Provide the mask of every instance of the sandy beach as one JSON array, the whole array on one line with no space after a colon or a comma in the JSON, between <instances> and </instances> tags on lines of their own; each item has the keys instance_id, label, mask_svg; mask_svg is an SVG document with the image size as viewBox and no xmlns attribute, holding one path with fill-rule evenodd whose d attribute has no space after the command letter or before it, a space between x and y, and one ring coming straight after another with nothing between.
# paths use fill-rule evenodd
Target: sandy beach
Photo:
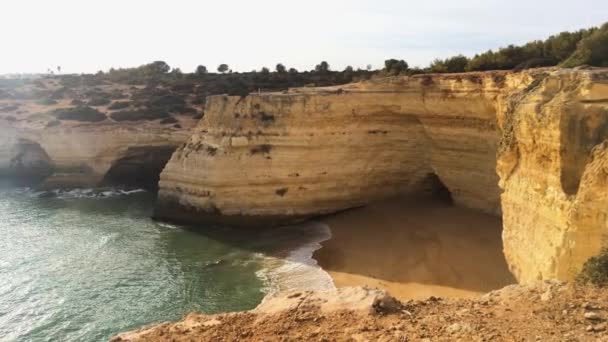
<instances>
[{"instance_id":1,"label":"sandy beach","mask_svg":"<svg viewBox=\"0 0 608 342\"><path fill-rule=\"evenodd\" d=\"M426 199L396 198L329 216L322 220L330 226L332 235L315 254L317 261L332 277L337 287L367 285L389 290L393 295L402 300L426 298L432 296L459 298L471 298L516 282L509 271L502 252L501 233L501 223L500 218Z\"/></svg>"}]
</instances>

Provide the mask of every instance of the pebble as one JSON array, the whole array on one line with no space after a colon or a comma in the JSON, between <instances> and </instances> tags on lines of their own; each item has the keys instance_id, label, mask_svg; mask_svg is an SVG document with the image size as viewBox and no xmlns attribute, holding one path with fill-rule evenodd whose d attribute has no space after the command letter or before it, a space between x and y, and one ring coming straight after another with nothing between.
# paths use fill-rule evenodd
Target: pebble
<instances>
[{"instance_id":1,"label":"pebble","mask_svg":"<svg viewBox=\"0 0 608 342\"><path fill-rule=\"evenodd\" d=\"M588 320L598 321L603 319L595 312L585 312L584 314L584 318Z\"/></svg>"},{"instance_id":2,"label":"pebble","mask_svg":"<svg viewBox=\"0 0 608 342\"><path fill-rule=\"evenodd\" d=\"M584 302L582 305L582 307L586 310L598 310L601 308L597 305L589 302Z\"/></svg>"},{"instance_id":3,"label":"pebble","mask_svg":"<svg viewBox=\"0 0 608 342\"><path fill-rule=\"evenodd\" d=\"M451 334L455 333L461 330L461 325L457 323L454 323L447 327L446 331Z\"/></svg>"},{"instance_id":4,"label":"pebble","mask_svg":"<svg viewBox=\"0 0 608 342\"><path fill-rule=\"evenodd\" d=\"M540 296L541 301L543 301L545 302L550 300L553 299L553 295L551 291L549 290L545 292Z\"/></svg>"},{"instance_id":5,"label":"pebble","mask_svg":"<svg viewBox=\"0 0 608 342\"><path fill-rule=\"evenodd\" d=\"M586 331L589 332L601 332L606 330L606 323L602 323L600 324L594 325L590 325L586 327Z\"/></svg>"}]
</instances>

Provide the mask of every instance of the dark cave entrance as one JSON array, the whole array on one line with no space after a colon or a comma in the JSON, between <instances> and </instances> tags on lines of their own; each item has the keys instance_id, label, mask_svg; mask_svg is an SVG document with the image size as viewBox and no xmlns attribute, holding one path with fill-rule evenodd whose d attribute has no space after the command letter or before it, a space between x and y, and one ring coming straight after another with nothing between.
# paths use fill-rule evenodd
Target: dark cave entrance
<instances>
[{"instance_id":1,"label":"dark cave entrance","mask_svg":"<svg viewBox=\"0 0 608 342\"><path fill-rule=\"evenodd\" d=\"M453 205L453 200L452 195L450 191L443 183L438 176L434 173L428 173L422 184L423 190L432 200L443 203Z\"/></svg>"},{"instance_id":2,"label":"dark cave entrance","mask_svg":"<svg viewBox=\"0 0 608 342\"><path fill-rule=\"evenodd\" d=\"M148 147L133 147L128 149L122 158L115 161L110 169L106 174L102 183L104 185L135 187L142 188L152 191L158 191L158 185L160 174L171 157L176 148L172 146L156 146Z\"/></svg>"}]
</instances>

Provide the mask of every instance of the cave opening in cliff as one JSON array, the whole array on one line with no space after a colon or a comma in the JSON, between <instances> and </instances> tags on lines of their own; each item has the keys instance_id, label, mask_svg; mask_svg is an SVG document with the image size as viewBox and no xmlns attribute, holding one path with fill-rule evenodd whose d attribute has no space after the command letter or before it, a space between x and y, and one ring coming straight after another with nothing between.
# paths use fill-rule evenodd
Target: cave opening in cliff
<instances>
[{"instance_id":1,"label":"cave opening in cliff","mask_svg":"<svg viewBox=\"0 0 608 342\"><path fill-rule=\"evenodd\" d=\"M105 185L135 187L143 188L152 191L157 191L160 174L171 157L176 148L172 146L155 146L151 147L133 147L128 149L123 156L114 162L104 178L103 183Z\"/></svg>"},{"instance_id":2,"label":"cave opening in cliff","mask_svg":"<svg viewBox=\"0 0 608 342\"><path fill-rule=\"evenodd\" d=\"M425 193L430 196L431 199L435 201L447 204L453 204L452 194L448 188L444 184L438 176L434 173L428 173L423 182L423 188Z\"/></svg>"}]
</instances>

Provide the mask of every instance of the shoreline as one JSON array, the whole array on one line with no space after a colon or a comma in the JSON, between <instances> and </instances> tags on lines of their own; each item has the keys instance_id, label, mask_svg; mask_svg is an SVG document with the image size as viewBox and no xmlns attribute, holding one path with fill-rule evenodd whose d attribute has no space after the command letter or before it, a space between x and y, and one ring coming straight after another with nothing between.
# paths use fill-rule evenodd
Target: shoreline
<instances>
[{"instance_id":1,"label":"shoreline","mask_svg":"<svg viewBox=\"0 0 608 342\"><path fill-rule=\"evenodd\" d=\"M275 251L274 255L266 255L262 253L257 254L262 258L263 268L256 272L256 276L265 284L265 295L261 303L279 293L296 290L301 291L326 291L335 290L335 285L329 273L320 266L313 255L321 248L324 241L331 239L331 233L328 225L318 221L310 221L299 224L270 230L265 233L271 235L270 240L282 246L280 251Z\"/></svg>"},{"instance_id":2,"label":"shoreline","mask_svg":"<svg viewBox=\"0 0 608 342\"><path fill-rule=\"evenodd\" d=\"M329 216L320 220L330 227L332 238L321 243L323 247L315 252L313 256L321 268L330 274L336 287L369 286L386 290L400 300L423 299L431 296L449 298L473 298L517 282L509 271L502 251L501 220L497 217L427 199L397 197Z\"/></svg>"}]
</instances>

